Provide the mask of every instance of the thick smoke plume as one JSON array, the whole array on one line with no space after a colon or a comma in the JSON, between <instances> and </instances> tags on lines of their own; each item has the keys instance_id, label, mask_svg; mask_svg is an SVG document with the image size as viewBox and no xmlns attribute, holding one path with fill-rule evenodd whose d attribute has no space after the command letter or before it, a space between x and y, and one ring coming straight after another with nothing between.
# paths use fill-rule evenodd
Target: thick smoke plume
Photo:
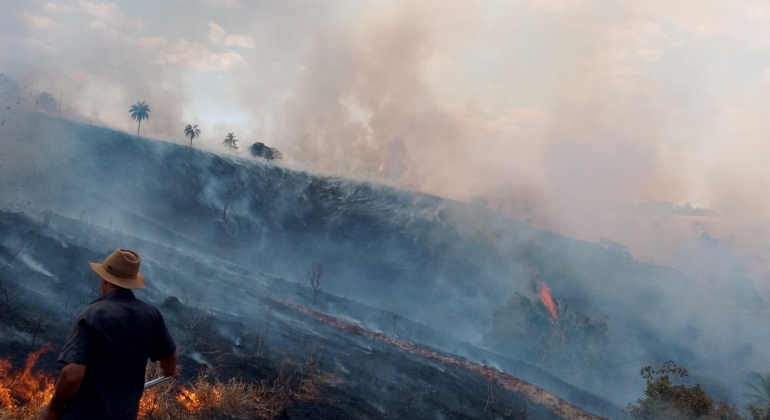
<instances>
[{"instance_id":1,"label":"thick smoke plume","mask_svg":"<svg viewBox=\"0 0 770 420\"><path fill-rule=\"evenodd\" d=\"M674 264L668 255L693 233L671 222L660 231L647 229L659 220L632 214L630 207L651 200L693 203L718 210L721 229L708 229L723 238L756 227L766 200L749 185L765 183L768 178L745 167L761 168L762 105L749 90L764 89L762 69L756 69L753 82L730 86L733 74L714 74L711 57L693 56L722 42L766 48L759 33L745 22L768 18L759 5L744 12L724 13L714 1L695 22L682 8L646 1L611 5L586 1L446 4L442 2L343 2L308 5L290 1L267 5L228 1L192 2L181 12L171 5L80 2L13 2L4 4L0 50L5 73L24 86L22 102L32 106L39 91L48 91L62 101L62 116L134 131L126 107L137 100L148 100L153 109L144 134L182 142L181 126L200 121L204 134L198 146L219 150L225 133L235 130L244 145L260 140L286 151L289 160L326 172L363 177L456 199L478 203L565 234L592 241L607 235L629 246L634 255ZM766 241L737 235L732 243L752 250Z\"/></svg>"}]
</instances>

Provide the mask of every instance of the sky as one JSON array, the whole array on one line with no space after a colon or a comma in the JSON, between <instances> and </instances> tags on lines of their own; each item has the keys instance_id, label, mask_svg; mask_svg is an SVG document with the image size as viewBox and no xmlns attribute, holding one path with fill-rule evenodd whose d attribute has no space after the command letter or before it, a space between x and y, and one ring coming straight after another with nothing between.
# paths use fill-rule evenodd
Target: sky
<instances>
[{"instance_id":1,"label":"sky","mask_svg":"<svg viewBox=\"0 0 770 420\"><path fill-rule=\"evenodd\" d=\"M135 133L127 108L141 99L151 105L150 119L142 124L142 135L187 144L182 131L185 124L199 124L203 133L194 146L228 154L221 142L230 131L240 140L242 157L247 146L259 140L284 152L285 164L330 174L367 179L450 198L478 203L567 235L595 242L604 235L628 245L634 255L665 260L668 249L703 230L748 252L762 271L770 272L769 258L770 171L765 170L770 99L770 6L766 1L664 0L540 0L453 2L435 0L287 1L208 0L91 2L86 0L4 0L0 5L0 71L23 86L23 106L33 106L38 93L45 91L62 100L62 116ZM659 221L635 215L627 209L652 199L711 208L721 215L713 220Z\"/></svg>"}]
</instances>

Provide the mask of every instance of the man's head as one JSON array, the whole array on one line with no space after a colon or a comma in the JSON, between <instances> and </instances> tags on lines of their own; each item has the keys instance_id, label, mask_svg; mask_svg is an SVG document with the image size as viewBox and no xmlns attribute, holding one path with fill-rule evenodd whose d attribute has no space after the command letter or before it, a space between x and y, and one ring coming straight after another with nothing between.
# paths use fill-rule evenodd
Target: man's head
<instances>
[{"instance_id":1,"label":"man's head","mask_svg":"<svg viewBox=\"0 0 770 420\"><path fill-rule=\"evenodd\" d=\"M102 278L100 278L100 295L106 295L106 294L116 290L126 290L126 289L115 285Z\"/></svg>"},{"instance_id":2,"label":"man's head","mask_svg":"<svg viewBox=\"0 0 770 420\"><path fill-rule=\"evenodd\" d=\"M100 291L104 294L117 289L145 289L145 278L139 271L141 260L138 254L132 251L124 249L117 249L101 263L89 263L91 269L101 277Z\"/></svg>"}]
</instances>

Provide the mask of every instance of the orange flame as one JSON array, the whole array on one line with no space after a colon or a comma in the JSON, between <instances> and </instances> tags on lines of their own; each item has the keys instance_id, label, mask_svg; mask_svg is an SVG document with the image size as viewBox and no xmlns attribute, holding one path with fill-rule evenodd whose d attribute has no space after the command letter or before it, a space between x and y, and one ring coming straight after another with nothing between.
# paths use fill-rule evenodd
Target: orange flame
<instances>
[{"instance_id":1,"label":"orange flame","mask_svg":"<svg viewBox=\"0 0 770 420\"><path fill-rule=\"evenodd\" d=\"M550 289L544 282L541 282L539 296L542 302L550 312L552 318L552 322L555 322L558 318L556 306L552 297Z\"/></svg>"},{"instance_id":2,"label":"orange flame","mask_svg":"<svg viewBox=\"0 0 770 420\"><path fill-rule=\"evenodd\" d=\"M149 395L146 391L141 398L139 404L139 413L138 417L141 418L148 416L153 413L160 409L160 404L158 398L154 395Z\"/></svg>"},{"instance_id":3,"label":"orange flame","mask_svg":"<svg viewBox=\"0 0 770 420\"><path fill-rule=\"evenodd\" d=\"M49 376L41 372L32 372L33 367L41 355L51 349L50 343L46 343L38 350L29 354L26 359L24 368L20 371L11 371L12 366L8 359L0 359L0 406L8 410L13 410L23 405L36 404L42 405L48 402L53 395L54 385L53 379Z\"/></svg>"},{"instance_id":4,"label":"orange flame","mask_svg":"<svg viewBox=\"0 0 770 420\"><path fill-rule=\"evenodd\" d=\"M190 413L196 413L201 411L205 407L211 405L218 405L220 398L220 392L215 388L211 388L210 393L206 398L202 398L195 392L182 388L176 398Z\"/></svg>"}]
</instances>

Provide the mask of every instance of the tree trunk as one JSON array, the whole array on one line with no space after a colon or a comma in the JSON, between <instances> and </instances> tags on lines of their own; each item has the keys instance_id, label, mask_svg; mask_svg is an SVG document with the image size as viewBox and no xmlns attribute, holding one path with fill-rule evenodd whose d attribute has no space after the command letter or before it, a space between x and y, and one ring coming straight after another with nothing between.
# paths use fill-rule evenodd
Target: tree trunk
<instances>
[{"instance_id":1,"label":"tree trunk","mask_svg":"<svg viewBox=\"0 0 770 420\"><path fill-rule=\"evenodd\" d=\"M316 301L317 293L317 289L314 288L313 297L313 305L315 305Z\"/></svg>"},{"instance_id":2,"label":"tree trunk","mask_svg":"<svg viewBox=\"0 0 770 420\"><path fill-rule=\"evenodd\" d=\"M193 137L192 135L191 137L190 146L189 145L190 149L192 147Z\"/></svg>"},{"instance_id":3,"label":"tree trunk","mask_svg":"<svg viewBox=\"0 0 770 420\"><path fill-rule=\"evenodd\" d=\"M140 134L141 120L140 118L139 120L137 134L138 135Z\"/></svg>"}]
</instances>

